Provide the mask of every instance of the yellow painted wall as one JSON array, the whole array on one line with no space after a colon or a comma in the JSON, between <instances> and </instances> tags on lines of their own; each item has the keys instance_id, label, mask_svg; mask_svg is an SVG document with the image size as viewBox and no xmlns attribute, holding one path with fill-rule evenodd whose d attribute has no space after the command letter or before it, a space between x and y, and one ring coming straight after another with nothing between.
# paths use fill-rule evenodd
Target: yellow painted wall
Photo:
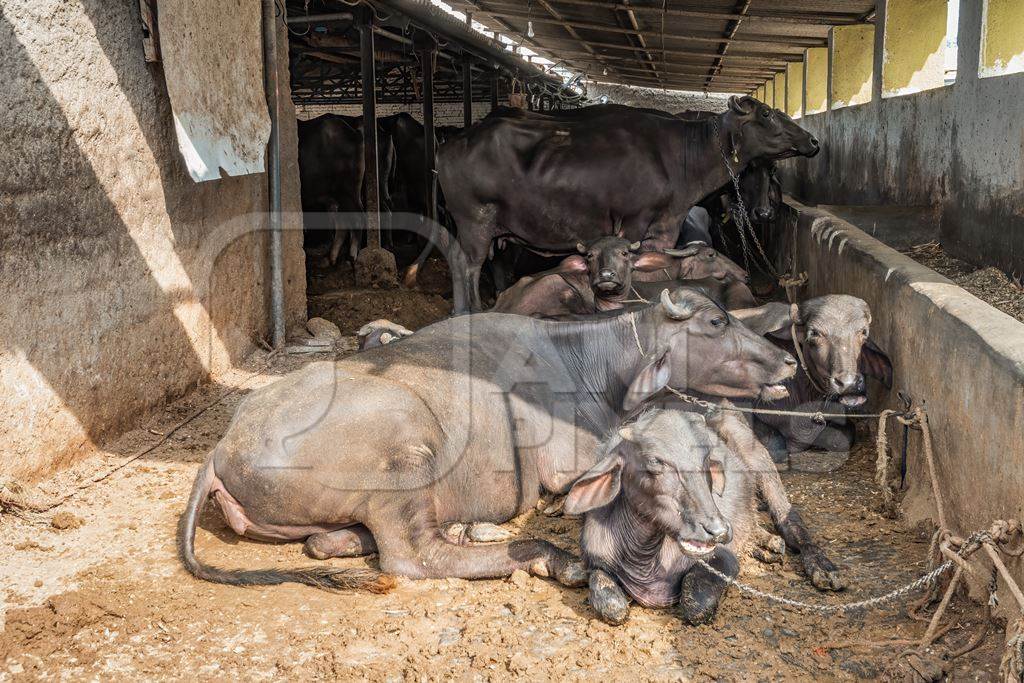
<instances>
[{"instance_id":1,"label":"yellow painted wall","mask_svg":"<svg viewBox=\"0 0 1024 683\"><path fill-rule=\"evenodd\" d=\"M946 26L948 0L888 0L885 11L884 46L882 77L882 97L891 97L909 94L944 86Z\"/></svg>"},{"instance_id":2,"label":"yellow painted wall","mask_svg":"<svg viewBox=\"0 0 1024 683\"><path fill-rule=\"evenodd\" d=\"M774 79L774 102L773 106L780 109L784 108L785 104L786 88L786 77L784 72L776 75Z\"/></svg>"},{"instance_id":3,"label":"yellow painted wall","mask_svg":"<svg viewBox=\"0 0 1024 683\"><path fill-rule=\"evenodd\" d=\"M806 98L807 106L806 115L827 111L828 83L828 47L821 48L811 48L806 51Z\"/></svg>"},{"instance_id":4,"label":"yellow painted wall","mask_svg":"<svg viewBox=\"0 0 1024 683\"><path fill-rule=\"evenodd\" d=\"M983 22L979 70L979 76L984 78L1012 73L1024 72L1024 0L985 0L983 11Z\"/></svg>"},{"instance_id":5,"label":"yellow painted wall","mask_svg":"<svg viewBox=\"0 0 1024 683\"><path fill-rule=\"evenodd\" d=\"M765 94L765 87L766 86L762 85L755 89L754 96L756 99L763 102Z\"/></svg>"},{"instance_id":6,"label":"yellow painted wall","mask_svg":"<svg viewBox=\"0 0 1024 683\"><path fill-rule=\"evenodd\" d=\"M765 83L765 97L763 102L769 105L774 107L774 101L775 103L774 95L775 89L774 84L774 80L770 79Z\"/></svg>"},{"instance_id":7,"label":"yellow painted wall","mask_svg":"<svg viewBox=\"0 0 1024 683\"><path fill-rule=\"evenodd\" d=\"M786 113L795 118L801 117L803 112L802 101L804 84L803 71L804 66L802 62L787 64L787 69L786 76L787 80Z\"/></svg>"},{"instance_id":8,"label":"yellow painted wall","mask_svg":"<svg viewBox=\"0 0 1024 683\"><path fill-rule=\"evenodd\" d=\"M874 25L837 26L833 30L832 50L833 54L832 93L833 109L869 102L872 98L874 34Z\"/></svg>"}]
</instances>

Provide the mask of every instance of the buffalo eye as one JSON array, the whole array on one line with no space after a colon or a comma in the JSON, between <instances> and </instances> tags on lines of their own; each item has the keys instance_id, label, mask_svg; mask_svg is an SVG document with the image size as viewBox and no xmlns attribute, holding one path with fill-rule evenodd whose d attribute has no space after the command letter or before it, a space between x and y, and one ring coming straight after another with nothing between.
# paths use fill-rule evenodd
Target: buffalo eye
<instances>
[{"instance_id":1,"label":"buffalo eye","mask_svg":"<svg viewBox=\"0 0 1024 683\"><path fill-rule=\"evenodd\" d=\"M859 333L862 337L867 337L869 333L869 332L868 328L862 328Z\"/></svg>"},{"instance_id":2,"label":"buffalo eye","mask_svg":"<svg viewBox=\"0 0 1024 683\"><path fill-rule=\"evenodd\" d=\"M770 114L769 110L765 109L763 110L762 111L761 116L766 119L769 118Z\"/></svg>"},{"instance_id":3,"label":"buffalo eye","mask_svg":"<svg viewBox=\"0 0 1024 683\"><path fill-rule=\"evenodd\" d=\"M660 474L664 471L664 467L662 463L656 459L652 459L654 458L648 460L645 467L648 473L652 475L656 475Z\"/></svg>"},{"instance_id":4,"label":"buffalo eye","mask_svg":"<svg viewBox=\"0 0 1024 683\"><path fill-rule=\"evenodd\" d=\"M716 328L721 328L727 325L728 323L727 319L722 316L715 316L711 321L712 326Z\"/></svg>"}]
</instances>

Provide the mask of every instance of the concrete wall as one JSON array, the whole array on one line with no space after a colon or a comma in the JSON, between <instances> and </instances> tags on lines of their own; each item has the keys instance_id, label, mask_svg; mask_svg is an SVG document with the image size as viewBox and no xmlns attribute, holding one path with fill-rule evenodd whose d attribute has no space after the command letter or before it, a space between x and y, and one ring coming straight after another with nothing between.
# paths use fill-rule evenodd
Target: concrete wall
<instances>
[{"instance_id":1,"label":"concrete wall","mask_svg":"<svg viewBox=\"0 0 1024 683\"><path fill-rule=\"evenodd\" d=\"M986 304L942 276L873 239L859 229L825 212L792 202L783 222L786 234L783 242L795 256L796 270L808 272L807 298L828 293L847 293L868 301L872 311L871 338L892 357L894 369L894 389L886 402L895 408L896 390L906 391L927 410L932 431L939 479L949 521L955 531L966 533L987 527L995 519L1023 518L1024 510L1024 384L1024 324ZM936 515L919 434L913 434L908 457L908 489L902 508L911 522ZM1024 560L1018 559L1011 566L1019 582L1024 576ZM900 443L895 427L890 430L890 444ZM1004 604L1013 605L1011 597L1005 596Z\"/></svg>"},{"instance_id":2,"label":"concrete wall","mask_svg":"<svg viewBox=\"0 0 1024 683\"><path fill-rule=\"evenodd\" d=\"M179 155L161 67L144 63L138 1L0 0L0 277L0 475L26 477L43 474L91 448L94 443L137 423L149 410L203 382L247 354L268 330L266 237L267 177L264 173L193 184ZM299 229L285 233L287 314L293 323L305 318L304 264ZM286 210L299 211L295 120L285 93L283 190ZM287 91L286 49L279 69ZM285 227L301 228L297 213Z\"/></svg>"},{"instance_id":3,"label":"concrete wall","mask_svg":"<svg viewBox=\"0 0 1024 683\"><path fill-rule=\"evenodd\" d=\"M822 141L822 153L813 159L785 162L783 173L789 190L809 202L829 204L888 204L932 206L940 208L941 221L936 236L954 256L979 265L994 265L1009 273L1024 273L1024 117L1020 117L1020 104L1024 99L1024 74L979 79L978 75L983 0L962 0L958 34L959 50L957 80L953 85L897 97L881 98L882 65L881 31L876 38L872 97L870 102L803 117L800 123ZM877 22L885 22L886 2L879 1Z\"/></svg>"},{"instance_id":4,"label":"concrete wall","mask_svg":"<svg viewBox=\"0 0 1024 683\"><path fill-rule=\"evenodd\" d=\"M872 72L874 43L876 30L873 25L838 26L832 30L831 43L832 56L831 65L831 107L838 108L859 104L870 101L872 96Z\"/></svg>"}]
</instances>

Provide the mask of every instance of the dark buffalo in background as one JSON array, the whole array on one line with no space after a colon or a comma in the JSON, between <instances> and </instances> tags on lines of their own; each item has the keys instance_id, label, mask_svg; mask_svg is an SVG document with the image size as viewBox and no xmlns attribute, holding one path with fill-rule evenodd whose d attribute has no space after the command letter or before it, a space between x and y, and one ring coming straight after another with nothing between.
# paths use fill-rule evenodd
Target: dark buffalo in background
<instances>
[{"instance_id":1,"label":"dark buffalo in background","mask_svg":"<svg viewBox=\"0 0 1024 683\"><path fill-rule=\"evenodd\" d=\"M788 116L750 97L733 97L727 111L703 122L687 122L666 113L612 105L588 107L575 117L556 117L492 115L440 147L437 162L440 183L458 230L460 262L451 265L457 280L454 296L456 311L481 308L478 279L494 239L504 237L544 253L568 253L578 241L612 234L615 223L621 223L626 239L642 242L645 249L674 248L681 224L691 206L730 179L721 150L730 150L738 160L734 170L740 171L753 161L817 154L819 143Z\"/></svg>"},{"instance_id":2,"label":"dark buffalo in background","mask_svg":"<svg viewBox=\"0 0 1024 683\"><path fill-rule=\"evenodd\" d=\"M314 119L297 122L298 136L298 155L302 205L305 218L306 247L316 246L321 242L316 238L317 231L331 231L329 259L333 266L345 243L349 239L349 255L354 260L365 229L365 185L364 142L361 118L329 114L324 114ZM378 125L378 170L381 180L380 204L382 213L390 212L391 202L387 179L394 173L395 153L390 134Z\"/></svg>"}]
</instances>

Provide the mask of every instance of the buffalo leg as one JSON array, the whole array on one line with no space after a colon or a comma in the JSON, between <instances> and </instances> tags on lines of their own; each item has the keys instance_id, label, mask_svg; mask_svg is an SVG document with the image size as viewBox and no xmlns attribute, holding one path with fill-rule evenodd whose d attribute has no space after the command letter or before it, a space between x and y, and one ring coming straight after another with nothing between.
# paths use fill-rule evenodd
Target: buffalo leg
<instances>
[{"instance_id":1,"label":"buffalo leg","mask_svg":"<svg viewBox=\"0 0 1024 683\"><path fill-rule=\"evenodd\" d=\"M367 555L377 552L377 547L372 535L366 527L361 524L330 532L320 533L309 536L304 545L304 552L310 557L317 559L326 559L334 557L354 557Z\"/></svg>"},{"instance_id":2,"label":"buffalo leg","mask_svg":"<svg viewBox=\"0 0 1024 683\"><path fill-rule=\"evenodd\" d=\"M444 528L445 539L452 543L463 545L467 542L482 543L490 543L507 541L514 537L513 533L497 525L490 523L477 522L468 524L456 523Z\"/></svg>"},{"instance_id":3,"label":"buffalo leg","mask_svg":"<svg viewBox=\"0 0 1024 683\"><path fill-rule=\"evenodd\" d=\"M799 552L801 563L805 572L815 587L821 590L842 590L845 586L838 569L818 546L813 541L805 525L799 512L790 502L777 472L770 462L770 458L765 451L762 468L758 475L758 490L764 498L775 526L787 546Z\"/></svg>"},{"instance_id":4,"label":"buffalo leg","mask_svg":"<svg viewBox=\"0 0 1024 683\"><path fill-rule=\"evenodd\" d=\"M813 585L820 590L840 590L846 586L837 568L813 541L803 522L799 512L792 506L775 465L764 446L759 442L749 424L727 411L719 411L708 417L708 423L731 449L739 455L749 470L755 474L758 491L765 501L774 524L787 546L799 552L802 565ZM722 406L732 407L726 400Z\"/></svg>"},{"instance_id":5,"label":"buffalo leg","mask_svg":"<svg viewBox=\"0 0 1024 683\"><path fill-rule=\"evenodd\" d=\"M589 602L602 620L613 625L619 625L625 622L629 615L629 599L617 582L612 576L599 569L594 569L590 571L589 582Z\"/></svg>"},{"instance_id":6,"label":"buffalo leg","mask_svg":"<svg viewBox=\"0 0 1024 683\"><path fill-rule=\"evenodd\" d=\"M339 208L337 204L332 204L327 209L330 216L330 222L333 226L331 247L329 253L329 262L332 266L336 265L339 256L348 232L343 219L339 212Z\"/></svg>"},{"instance_id":7,"label":"buffalo leg","mask_svg":"<svg viewBox=\"0 0 1024 683\"><path fill-rule=\"evenodd\" d=\"M463 546L450 543L445 538L441 529L433 524L430 528L413 523L415 540L405 530L394 529L395 533L373 533L378 542L381 570L387 573L404 575L413 578L455 578L478 579L507 577L517 570L524 570L534 575L554 578L564 585L574 587L585 585L588 576L581 562L571 554L544 540L517 540L506 543L472 546Z\"/></svg>"},{"instance_id":8,"label":"buffalo leg","mask_svg":"<svg viewBox=\"0 0 1024 683\"><path fill-rule=\"evenodd\" d=\"M708 624L714 617L729 584L698 563L684 574L681 584L680 601L680 612L685 621L692 625ZM707 564L733 579L739 574L739 564L735 556L726 547L718 547Z\"/></svg>"}]
</instances>

